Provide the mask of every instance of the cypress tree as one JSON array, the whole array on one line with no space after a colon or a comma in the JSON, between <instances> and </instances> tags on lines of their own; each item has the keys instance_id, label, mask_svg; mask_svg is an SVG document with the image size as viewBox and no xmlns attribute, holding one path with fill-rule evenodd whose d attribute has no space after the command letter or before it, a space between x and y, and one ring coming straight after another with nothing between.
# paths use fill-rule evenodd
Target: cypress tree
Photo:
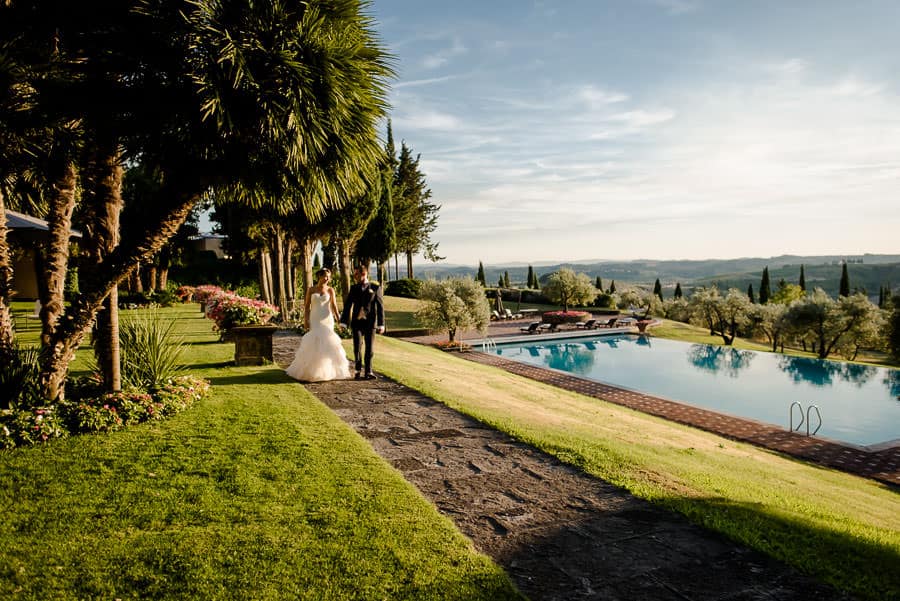
<instances>
[{"instance_id":1,"label":"cypress tree","mask_svg":"<svg viewBox=\"0 0 900 601\"><path fill-rule=\"evenodd\" d=\"M850 296L850 288L848 270L846 261L843 264L842 273L839 286L839 296L846 297Z\"/></svg>"},{"instance_id":2,"label":"cypress tree","mask_svg":"<svg viewBox=\"0 0 900 601\"><path fill-rule=\"evenodd\" d=\"M680 284L681 283L677 281L674 293L674 298L679 299L683 298L683 293Z\"/></svg>"},{"instance_id":3,"label":"cypress tree","mask_svg":"<svg viewBox=\"0 0 900 601\"><path fill-rule=\"evenodd\" d=\"M595 286L596 288L601 291L603 290L602 285L602 281L599 275L596 277Z\"/></svg>"},{"instance_id":4,"label":"cypress tree","mask_svg":"<svg viewBox=\"0 0 900 601\"><path fill-rule=\"evenodd\" d=\"M885 291L883 285L879 285L879 292L878 305L877 305L880 309L883 308L884 302Z\"/></svg>"},{"instance_id":5,"label":"cypress tree","mask_svg":"<svg viewBox=\"0 0 900 601\"><path fill-rule=\"evenodd\" d=\"M484 270L483 265L481 261L479 261L478 271L476 277L476 281L480 282L482 286L486 287L486 279Z\"/></svg>"},{"instance_id":6,"label":"cypress tree","mask_svg":"<svg viewBox=\"0 0 900 601\"><path fill-rule=\"evenodd\" d=\"M507 288L510 288L510 281L508 271L504 271L503 282L503 286Z\"/></svg>"},{"instance_id":7,"label":"cypress tree","mask_svg":"<svg viewBox=\"0 0 900 601\"><path fill-rule=\"evenodd\" d=\"M756 302L754 295L754 292L752 284L753 283L749 284L747 293L749 298L750 302L755 304Z\"/></svg>"},{"instance_id":8,"label":"cypress tree","mask_svg":"<svg viewBox=\"0 0 900 601\"><path fill-rule=\"evenodd\" d=\"M799 285L802 291L805 293L807 289L806 288L804 266L801 264L800 270Z\"/></svg>"},{"instance_id":9,"label":"cypress tree","mask_svg":"<svg viewBox=\"0 0 900 601\"><path fill-rule=\"evenodd\" d=\"M533 282L534 278L534 274L533 267L529 264L527 276L526 288L530 289L534 288Z\"/></svg>"},{"instance_id":10,"label":"cypress tree","mask_svg":"<svg viewBox=\"0 0 900 601\"><path fill-rule=\"evenodd\" d=\"M653 293L662 301L664 300L663 298L661 284L661 283L658 277L655 282Z\"/></svg>"},{"instance_id":11,"label":"cypress tree","mask_svg":"<svg viewBox=\"0 0 900 601\"><path fill-rule=\"evenodd\" d=\"M609 294L612 294L616 292L615 281L613 280L612 279L611 284L609 290Z\"/></svg>"},{"instance_id":12,"label":"cypress tree","mask_svg":"<svg viewBox=\"0 0 900 601\"><path fill-rule=\"evenodd\" d=\"M541 289L541 285L539 279L539 277L535 271L533 282L533 285L534 289L539 290Z\"/></svg>"},{"instance_id":13,"label":"cypress tree","mask_svg":"<svg viewBox=\"0 0 900 601\"><path fill-rule=\"evenodd\" d=\"M500 276L498 280L498 288L503 288L504 286L504 281L502 276Z\"/></svg>"},{"instance_id":14,"label":"cypress tree","mask_svg":"<svg viewBox=\"0 0 900 601\"><path fill-rule=\"evenodd\" d=\"M767 304L768 301L771 295L768 267L766 266L763 271L762 276L759 293L759 304Z\"/></svg>"},{"instance_id":15,"label":"cypress tree","mask_svg":"<svg viewBox=\"0 0 900 601\"><path fill-rule=\"evenodd\" d=\"M314 272L320 270L321 266L320 258L318 253L315 253L314 256L313 264L313 268Z\"/></svg>"}]
</instances>

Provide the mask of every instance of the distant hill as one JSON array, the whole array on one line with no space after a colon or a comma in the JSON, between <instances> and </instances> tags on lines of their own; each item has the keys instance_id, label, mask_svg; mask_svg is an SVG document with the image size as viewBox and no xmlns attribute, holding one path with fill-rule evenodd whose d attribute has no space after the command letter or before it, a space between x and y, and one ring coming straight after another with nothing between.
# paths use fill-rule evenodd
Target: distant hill
<instances>
[{"instance_id":1,"label":"distant hill","mask_svg":"<svg viewBox=\"0 0 900 601\"><path fill-rule=\"evenodd\" d=\"M781 277L791 283L798 283L800 264L804 265L808 289L819 285L831 294L836 294L843 260L848 261L851 287L865 288L870 294L876 294L880 285L893 285L895 289L900 287L900 255L863 254L850 256L845 255L809 256L783 255L778 257L698 260L663 260L605 261L566 263L539 266L535 264L534 269L538 276L545 276L563 267L568 267L577 272L585 273L592 279L601 277L605 287L611 282L651 285L658 277L665 288L672 288L678 281L684 286L695 286L715 283L722 287L734 286L745 290L751 282L758 289L763 268L768 266L773 289ZM455 276L475 277L478 266L445 265L439 264L415 265L416 276L422 278L434 277L438 279ZM508 271L512 286L525 283L527 276L528 264L515 263L506 265L484 265L488 285L495 285L504 272Z\"/></svg>"},{"instance_id":2,"label":"distant hill","mask_svg":"<svg viewBox=\"0 0 900 601\"><path fill-rule=\"evenodd\" d=\"M851 290L862 290L870 296L877 296L879 287L883 285L891 286L895 290L900 289L900 262L880 264L848 264L848 271ZM805 280L808 291L819 286L833 297L838 295L842 265L820 264L818 265L804 265ZM723 290L732 287L744 290L752 283L757 294L760 286L762 271L705 278L691 282L691 286L698 286L714 284ZM799 264L769 269L770 281L773 293L781 279L792 284L799 284Z\"/></svg>"}]
</instances>

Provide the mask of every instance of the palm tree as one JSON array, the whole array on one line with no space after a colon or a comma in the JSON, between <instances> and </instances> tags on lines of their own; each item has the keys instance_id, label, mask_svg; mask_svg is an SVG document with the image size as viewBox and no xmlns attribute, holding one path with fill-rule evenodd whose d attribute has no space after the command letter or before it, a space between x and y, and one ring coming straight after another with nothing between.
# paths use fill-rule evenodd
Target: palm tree
<instances>
[{"instance_id":1,"label":"palm tree","mask_svg":"<svg viewBox=\"0 0 900 601\"><path fill-rule=\"evenodd\" d=\"M62 40L60 86L42 92L42 106L86 126L85 139L96 168L92 209L106 221L95 236L109 249L82 279L82 295L66 309L65 317L45 325L42 373L45 393L50 400L60 396L67 366L103 300L139 263L152 257L179 228L199 198L211 187L232 191L239 200L258 206L275 204L298 209L315 219L330 208L338 208L365 189L364 173L371 172L381 155L375 127L386 111L386 83L392 72L359 0L314 0L302 3L279 1L261 3L202 0L188 4L171 0L149 0L141 2L104 3L104 11L48 10L40 15L41 26ZM117 242L112 234L117 184L99 190L100 182L112 180L123 160L138 159L162 170L168 202L157 207L142 236ZM5 4L0 20L12 15L12 23L38 19L19 3ZM88 106L97 106L114 127L103 129ZM54 200L50 215L64 217L66 204ZM67 230L64 218L49 220Z\"/></svg>"}]
</instances>

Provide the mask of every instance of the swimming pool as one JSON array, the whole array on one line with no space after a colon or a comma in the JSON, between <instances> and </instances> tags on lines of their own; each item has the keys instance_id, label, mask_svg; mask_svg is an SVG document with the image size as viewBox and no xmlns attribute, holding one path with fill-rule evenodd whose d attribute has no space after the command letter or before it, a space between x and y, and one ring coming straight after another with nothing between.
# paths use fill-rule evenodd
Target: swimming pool
<instances>
[{"instance_id":1,"label":"swimming pool","mask_svg":"<svg viewBox=\"0 0 900 601\"><path fill-rule=\"evenodd\" d=\"M591 338L540 340L502 344L489 351L507 359L567 372L577 376L724 413L787 427L791 403L798 400L805 410L811 404L818 405L823 423L817 435L857 445L870 446L900 439L900 370L735 349L730 347L703 345L635 335L608 335ZM817 423L813 412L813 430Z\"/></svg>"}]
</instances>

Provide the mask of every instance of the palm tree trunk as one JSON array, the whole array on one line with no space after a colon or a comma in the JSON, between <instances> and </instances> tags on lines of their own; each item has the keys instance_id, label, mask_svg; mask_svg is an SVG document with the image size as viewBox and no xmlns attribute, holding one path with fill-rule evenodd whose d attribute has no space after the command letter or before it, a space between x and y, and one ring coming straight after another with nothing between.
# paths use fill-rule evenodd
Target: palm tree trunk
<instances>
[{"instance_id":1,"label":"palm tree trunk","mask_svg":"<svg viewBox=\"0 0 900 601\"><path fill-rule=\"evenodd\" d=\"M313 286L313 275L312 271L313 261L313 255L316 243L316 238L306 238L299 241L299 249L300 267L302 282L302 289L298 290L299 294L296 296L300 298L305 297L305 292Z\"/></svg>"},{"instance_id":2,"label":"palm tree trunk","mask_svg":"<svg viewBox=\"0 0 900 601\"><path fill-rule=\"evenodd\" d=\"M42 350L41 371L41 383L45 399L64 399L64 384L68 366L109 290L129 276L138 263L149 261L178 230L207 187L207 181L194 176L189 169L185 177L178 177L185 174L174 173L169 182L171 190L168 196L174 202L154 221L149 223L142 238L125 241L98 266L96 272L102 276L102 280L95 282L84 281L81 296L66 309L66 319L60 321Z\"/></svg>"},{"instance_id":3,"label":"palm tree trunk","mask_svg":"<svg viewBox=\"0 0 900 601\"><path fill-rule=\"evenodd\" d=\"M293 309L294 301L296 297L296 276L293 262L294 246L294 240L289 236L284 236L284 268L286 289L287 305L289 309ZM287 312L282 317L287 317Z\"/></svg>"},{"instance_id":4,"label":"palm tree trunk","mask_svg":"<svg viewBox=\"0 0 900 601\"><path fill-rule=\"evenodd\" d=\"M60 169L51 186L50 210L47 218L49 231L46 255L41 272L44 283L40 290L42 331L41 338L42 347L49 344L60 317L65 310L63 292L70 251L71 220L76 200L76 186L77 178L75 166L72 162L65 162L58 168ZM55 397L48 397L49 401Z\"/></svg>"},{"instance_id":5,"label":"palm tree trunk","mask_svg":"<svg viewBox=\"0 0 900 601\"><path fill-rule=\"evenodd\" d=\"M168 273L171 263L171 249L169 246L165 246L159 253L159 262L157 274L157 283L158 287L157 290L165 290L167 286Z\"/></svg>"},{"instance_id":6,"label":"palm tree trunk","mask_svg":"<svg viewBox=\"0 0 900 601\"><path fill-rule=\"evenodd\" d=\"M147 269L147 291L153 291L158 289L158 268L156 264L150 264Z\"/></svg>"},{"instance_id":7,"label":"palm tree trunk","mask_svg":"<svg viewBox=\"0 0 900 601\"><path fill-rule=\"evenodd\" d=\"M9 357L14 345L14 336L10 302L13 272L12 259L7 237L5 202L3 192L0 188L0 359Z\"/></svg>"},{"instance_id":8,"label":"palm tree trunk","mask_svg":"<svg viewBox=\"0 0 900 601\"><path fill-rule=\"evenodd\" d=\"M261 248L259 252L260 272L260 290L262 298L266 303L273 304L272 276L271 269L271 257L269 251Z\"/></svg>"},{"instance_id":9,"label":"palm tree trunk","mask_svg":"<svg viewBox=\"0 0 900 601\"><path fill-rule=\"evenodd\" d=\"M282 316L287 316L289 308L287 302L285 268L286 263L284 255L284 234L281 228L276 226L273 235L275 257L273 263L275 268L274 279L277 304Z\"/></svg>"},{"instance_id":10,"label":"palm tree trunk","mask_svg":"<svg viewBox=\"0 0 900 601\"><path fill-rule=\"evenodd\" d=\"M413 254L410 250L406 252L407 266L407 276L410 280L414 278L412 259L413 261Z\"/></svg>"},{"instance_id":11,"label":"palm tree trunk","mask_svg":"<svg viewBox=\"0 0 900 601\"><path fill-rule=\"evenodd\" d=\"M352 267L351 262L349 245L343 240L338 240L338 254L340 273L340 283L342 300L343 304L347 302L351 281Z\"/></svg>"},{"instance_id":12,"label":"palm tree trunk","mask_svg":"<svg viewBox=\"0 0 900 601\"><path fill-rule=\"evenodd\" d=\"M102 274L95 272L96 266L113 252L120 242L119 218L123 206L122 191L123 168L120 163L117 144L109 142L97 150L96 155L86 169L84 202L87 209L88 222L84 242L89 258L89 281L94 282L103 279ZM96 336L94 340L94 350L103 378L105 391L113 392L121 390L121 365L118 314L118 292L116 283L108 287L103 311L97 314Z\"/></svg>"},{"instance_id":13,"label":"palm tree trunk","mask_svg":"<svg viewBox=\"0 0 900 601\"><path fill-rule=\"evenodd\" d=\"M142 271L140 265L137 265L134 269L133 273L129 279L131 283L130 290L135 293L142 293L143 291Z\"/></svg>"}]
</instances>

